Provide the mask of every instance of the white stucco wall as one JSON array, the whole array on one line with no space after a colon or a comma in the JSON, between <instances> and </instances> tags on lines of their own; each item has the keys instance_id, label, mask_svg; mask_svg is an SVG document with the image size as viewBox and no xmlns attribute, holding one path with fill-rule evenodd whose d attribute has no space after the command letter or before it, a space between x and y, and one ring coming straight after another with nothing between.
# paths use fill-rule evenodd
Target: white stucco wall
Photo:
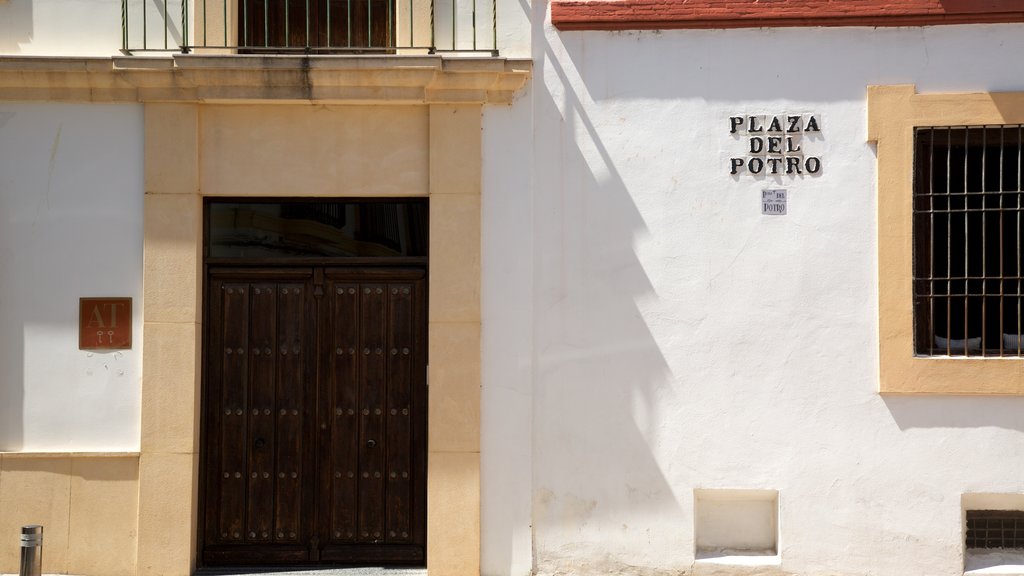
<instances>
[{"instance_id":1,"label":"white stucco wall","mask_svg":"<svg viewBox=\"0 0 1024 576\"><path fill-rule=\"evenodd\" d=\"M502 57L511 58L531 58L532 36L534 31L531 22L542 22L543 18L535 21L533 11L535 3L528 0L497 0L497 21L495 25L498 48Z\"/></svg>"},{"instance_id":2,"label":"white stucco wall","mask_svg":"<svg viewBox=\"0 0 1024 576\"><path fill-rule=\"evenodd\" d=\"M139 407L142 355L142 152L143 121L141 105L0 104L0 350L0 451L136 451L139 444ZM133 297L133 346L129 351L91 352L78 350L79 297Z\"/></svg>"},{"instance_id":3,"label":"white stucco wall","mask_svg":"<svg viewBox=\"0 0 1024 576\"><path fill-rule=\"evenodd\" d=\"M108 56L117 54L122 42L121 13L121 2L115 0L0 0L0 55L42 56L67 55L82 56Z\"/></svg>"},{"instance_id":4,"label":"white stucco wall","mask_svg":"<svg viewBox=\"0 0 1024 576\"><path fill-rule=\"evenodd\" d=\"M530 145L532 138L532 94L528 88L510 106L484 106L482 141L483 152L482 237L482 374L483 384L481 402L481 574L528 574L532 567L531 496L531 428L533 368L533 232L532 221L533 159Z\"/></svg>"},{"instance_id":5,"label":"white stucco wall","mask_svg":"<svg viewBox=\"0 0 1024 576\"><path fill-rule=\"evenodd\" d=\"M488 534L498 522L504 534L530 533L539 574L661 574L690 569L694 561L694 490L724 488L778 490L781 571L802 574L936 576L962 573L961 493L1024 491L1024 398L881 397L878 388L876 157L866 138L865 88L870 84L915 83L920 91L1024 90L1024 25L876 29L861 28L634 32L560 32L547 25L534 37L533 134L513 136L532 148L532 195L502 187L500 171L485 171L485 194L501 189L502 200L485 196L484 352L484 573L527 575L530 563L524 550L503 548ZM744 143L728 135L730 115L813 111L823 118L823 139L814 146L825 162L819 177L764 179L729 176L728 157L743 153ZM768 185L789 189L788 216L761 216L759 194ZM499 252L512 260L508 271L488 272ZM526 484L533 499L529 519L520 511ZM485 158L501 148L485 131ZM488 128L516 110L489 113ZM511 270L531 276L530 289ZM524 434L532 438L529 455L522 448ZM532 267L519 259L531 250Z\"/></svg>"}]
</instances>

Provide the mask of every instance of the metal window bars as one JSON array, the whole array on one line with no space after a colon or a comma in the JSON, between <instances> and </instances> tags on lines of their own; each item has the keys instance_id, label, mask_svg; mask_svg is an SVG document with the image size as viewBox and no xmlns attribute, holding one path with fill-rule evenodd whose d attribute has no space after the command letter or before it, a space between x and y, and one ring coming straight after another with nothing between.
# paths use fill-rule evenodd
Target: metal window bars
<instances>
[{"instance_id":1,"label":"metal window bars","mask_svg":"<svg viewBox=\"0 0 1024 576\"><path fill-rule=\"evenodd\" d=\"M966 521L965 547L969 549L1004 549L1017 550L1024 549L1024 511L1016 510L966 510Z\"/></svg>"},{"instance_id":2,"label":"metal window bars","mask_svg":"<svg viewBox=\"0 0 1024 576\"><path fill-rule=\"evenodd\" d=\"M913 199L914 299L915 353L922 356L1017 357L1024 355L1024 332L1021 319L1024 302L1024 256L1021 249L1024 198L1022 158L1024 151L1024 127L1017 125L918 128L915 132L915 166Z\"/></svg>"},{"instance_id":3,"label":"metal window bars","mask_svg":"<svg viewBox=\"0 0 1024 576\"><path fill-rule=\"evenodd\" d=\"M496 0L121 0L122 52L128 54L140 52L304 54L413 54L455 52L498 54Z\"/></svg>"}]
</instances>

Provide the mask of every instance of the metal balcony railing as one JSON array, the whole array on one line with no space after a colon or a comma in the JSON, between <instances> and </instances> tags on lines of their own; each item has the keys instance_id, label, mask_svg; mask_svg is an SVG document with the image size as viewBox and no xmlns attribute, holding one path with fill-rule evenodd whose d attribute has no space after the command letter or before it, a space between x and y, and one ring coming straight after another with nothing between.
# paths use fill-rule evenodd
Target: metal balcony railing
<instances>
[{"instance_id":1,"label":"metal balcony railing","mask_svg":"<svg viewBox=\"0 0 1024 576\"><path fill-rule=\"evenodd\" d=\"M447 52L480 52L498 55L496 0L121 0L122 52L127 54L156 51L190 53L239 54L407 54Z\"/></svg>"}]
</instances>

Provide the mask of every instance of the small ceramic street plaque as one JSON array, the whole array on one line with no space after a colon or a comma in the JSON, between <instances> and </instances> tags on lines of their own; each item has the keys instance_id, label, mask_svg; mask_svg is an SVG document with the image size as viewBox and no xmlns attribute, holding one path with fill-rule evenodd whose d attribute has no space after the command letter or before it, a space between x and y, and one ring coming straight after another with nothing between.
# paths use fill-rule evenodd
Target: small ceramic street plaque
<instances>
[{"instance_id":1,"label":"small ceramic street plaque","mask_svg":"<svg viewBox=\"0 0 1024 576\"><path fill-rule=\"evenodd\" d=\"M79 327L79 349L84 350L104 350L131 349L132 305L132 298L80 298Z\"/></svg>"},{"instance_id":2,"label":"small ceramic street plaque","mask_svg":"<svg viewBox=\"0 0 1024 576\"><path fill-rule=\"evenodd\" d=\"M786 215L787 211L787 191L784 189L766 189L762 191L762 199L761 203L763 215Z\"/></svg>"}]
</instances>

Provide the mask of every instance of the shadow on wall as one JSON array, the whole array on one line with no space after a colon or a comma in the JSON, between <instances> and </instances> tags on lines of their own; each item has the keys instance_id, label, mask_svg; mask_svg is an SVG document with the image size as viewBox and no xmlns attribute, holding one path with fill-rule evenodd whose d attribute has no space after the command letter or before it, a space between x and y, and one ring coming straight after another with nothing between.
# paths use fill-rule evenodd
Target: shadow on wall
<instances>
[{"instance_id":1,"label":"shadow on wall","mask_svg":"<svg viewBox=\"0 0 1024 576\"><path fill-rule=\"evenodd\" d=\"M902 431L918 428L978 428L991 427L1024 432L1024 398L1012 397L935 396L929 397L887 396L882 398L897 425Z\"/></svg>"},{"instance_id":2,"label":"shadow on wall","mask_svg":"<svg viewBox=\"0 0 1024 576\"><path fill-rule=\"evenodd\" d=\"M534 395L534 530L538 573L556 573L568 567L578 573L604 573L629 565L644 565L651 539L676 539L676 535L655 533L650 519L685 516L651 448L658 442L660 412L672 393L672 373L637 303L655 297L655 291L635 251L637 240L649 234L646 224L570 77L546 41L542 60L535 60L534 78L546 78L553 89L538 92L534 110L535 118L561 118L561 132L572 138L535 139L535 157L549 160L535 163L536 181L545 182L552 193L538 193L534 200L535 228L543 239L534 245L536 377ZM662 568L681 559L659 558Z\"/></svg>"},{"instance_id":3,"label":"shadow on wall","mask_svg":"<svg viewBox=\"0 0 1024 576\"><path fill-rule=\"evenodd\" d=\"M0 452L16 452L22 449L24 442L23 410L24 396L23 384L24 380L23 360L24 350L24 339L21 322L8 321L7 315L0 313L0 321L3 325L0 329L0 340L3 344L4 358L17 361L7 361L0 371ZM0 294L0 310L12 304ZM0 210L4 209L2 199L0 199Z\"/></svg>"},{"instance_id":4,"label":"shadow on wall","mask_svg":"<svg viewBox=\"0 0 1024 576\"><path fill-rule=\"evenodd\" d=\"M19 451L23 447L24 355L24 344L23 323L16 312L23 304L12 299L14 291L0 279L0 343L0 356L3 360L0 364L0 452ZM11 226L7 218L17 210L13 198L14 191L0 175L0 220L9 231ZM15 257L11 241L0 241L0 270ZM13 117L14 113L0 111L0 131ZM4 42L3 29L5 21L0 18L0 43ZM5 7L0 4L0 16ZM0 239L7 235L0 231Z\"/></svg>"},{"instance_id":5,"label":"shadow on wall","mask_svg":"<svg viewBox=\"0 0 1024 576\"><path fill-rule=\"evenodd\" d=\"M33 34L32 0L0 0L0 55L21 54L23 45L31 42Z\"/></svg>"},{"instance_id":6,"label":"shadow on wall","mask_svg":"<svg viewBox=\"0 0 1024 576\"><path fill-rule=\"evenodd\" d=\"M1024 90L1018 89L1014 92L1010 93L1004 93L996 92L989 94L995 107L1000 111L1001 115L1004 119L1008 117L1018 117L1020 108L1018 93Z\"/></svg>"},{"instance_id":7,"label":"shadow on wall","mask_svg":"<svg viewBox=\"0 0 1024 576\"><path fill-rule=\"evenodd\" d=\"M851 67L846 74L829 74L827 82L811 71L831 70L837 54L854 53L878 49L864 46L857 30L823 28L819 29L800 29L801 39L788 38L789 32L754 30L688 30L684 33L644 31L614 32L597 43L577 32L563 34L566 56L580 72L580 79L595 102L620 99L647 98L670 100L697 98L712 102L726 102L739 99L788 99L808 101L833 101L839 99L863 99L865 88L863 83L874 63L870 58L857 58L843 64ZM769 52L782 46L802 55L798 66L785 62L764 66L748 66L749 55L763 50ZM651 74L649 70L661 70L660 74Z\"/></svg>"},{"instance_id":8,"label":"shadow on wall","mask_svg":"<svg viewBox=\"0 0 1024 576\"><path fill-rule=\"evenodd\" d=\"M932 26L910 31L906 28L878 28L869 33L872 41L866 42L862 27L667 31L626 31L607 33L597 42L589 41L596 33L562 32L568 59L583 73L580 77L594 101L639 98L671 100L697 98L711 102L786 99L804 102L863 101L867 84L917 84L920 90L966 91L989 90L1019 90L1021 62L1008 60L1000 79L994 79L990 68L971 62L973 52L959 47L978 43L976 26ZM1013 48L1003 46L1016 36L1011 25L988 25L988 44L993 53L1011 53ZM770 53L785 51L801 55L798 64L784 59L762 66L748 66L750 53ZM892 51L893 41L903 41L910 32L918 36L918 41L896 53ZM834 65L837 60L844 61L841 73ZM650 70L660 70L656 76Z\"/></svg>"}]
</instances>

